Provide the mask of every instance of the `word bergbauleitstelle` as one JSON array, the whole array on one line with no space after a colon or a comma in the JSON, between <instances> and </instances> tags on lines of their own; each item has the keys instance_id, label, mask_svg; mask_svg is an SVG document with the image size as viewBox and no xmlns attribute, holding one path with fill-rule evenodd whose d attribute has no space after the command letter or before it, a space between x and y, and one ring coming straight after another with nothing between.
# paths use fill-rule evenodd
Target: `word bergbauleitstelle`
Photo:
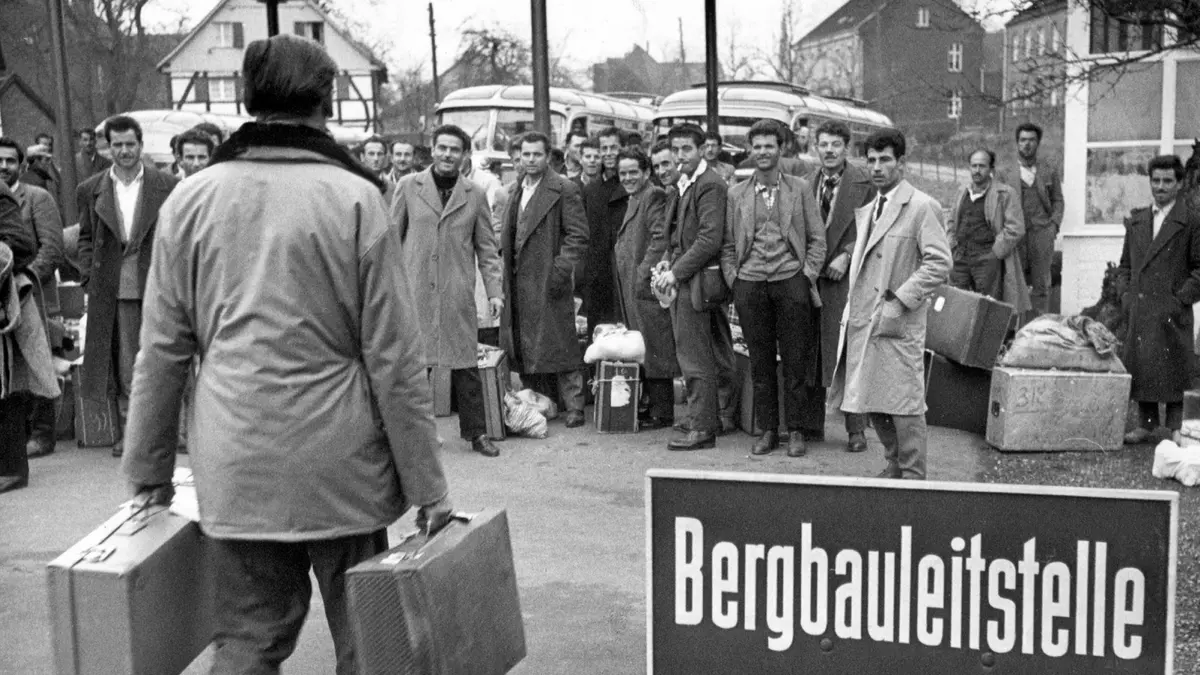
<instances>
[{"instance_id":1,"label":"word bergbauleitstelle","mask_svg":"<svg viewBox=\"0 0 1200 675\"><path fill-rule=\"evenodd\" d=\"M694 627L707 620L721 629L758 630L760 578L765 577L764 611L768 648L779 653L792 647L797 615L802 630L811 637L826 635L831 625L835 635L841 639L907 644L1008 653L1018 648L1022 654L1098 656L1134 660L1142 654L1142 637L1136 629L1144 624L1146 575L1135 567L1109 570L1107 543L1077 540L1073 567L1060 559L1048 563L1045 552L1039 555L1037 538L1026 540L1019 560L985 557L983 535L951 538L948 555L927 554L914 562L912 549L913 527L901 526L898 551L842 549L833 553L815 545L812 523L801 524L799 551L795 545L716 542L705 560L704 525L696 518L675 517L675 624Z\"/></svg>"}]
</instances>

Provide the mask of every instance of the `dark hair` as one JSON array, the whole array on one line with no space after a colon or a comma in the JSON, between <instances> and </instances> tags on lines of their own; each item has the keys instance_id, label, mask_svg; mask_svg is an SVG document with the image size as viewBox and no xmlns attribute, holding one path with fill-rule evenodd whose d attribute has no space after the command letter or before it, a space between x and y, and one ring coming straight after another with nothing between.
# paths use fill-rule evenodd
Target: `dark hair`
<instances>
[{"instance_id":1,"label":"dark hair","mask_svg":"<svg viewBox=\"0 0 1200 675\"><path fill-rule=\"evenodd\" d=\"M760 119L752 125L747 133L747 141L752 144L755 137L760 136L774 136L781 149L786 140L782 125L777 121L769 119Z\"/></svg>"},{"instance_id":2,"label":"dark hair","mask_svg":"<svg viewBox=\"0 0 1200 675\"><path fill-rule=\"evenodd\" d=\"M723 144L723 139L720 133L716 131L711 130L704 132L704 140L716 140L718 144Z\"/></svg>"},{"instance_id":3,"label":"dark hair","mask_svg":"<svg viewBox=\"0 0 1200 675\"><path fill-rule=\"evenodd\" d=\"M385 152L387 151L387 143L383 138L376 135L373 135L361 143L360 147L364 153L366 146L372 143L378 143L383 147Z\"/></svg>"},{"instance_id":4,"label":"dark hair","mask_svg":"<svg viewBox=\"0 0 1200 675\"><path fill-rule=\"evenodd\" d=\"M195 127L175 137L176 141L176 154L182 155L184 145L189 144L204 145L211 157L215 149L215 145L210 135Z\"/></svg>"},{"instance_id":5,"label":"dark hair","mask_svg":"<svg viewBox=\"0 0 1200 675\"><path fill-rule=\"evenodd\" d=\"M225 138L225 133L220 127L213 123L209 122L203 122L192 127L192 129L211 136L216 136L219 140L216 142L219 144L224 142Z\"/></svg>"},{"instance_id":6,"label":"dark hair","mask_svg":"<svg viewBox=\"0 0 1200 675\"><path fill-rule=\"evenodd\" d=\"M614 126L610 126L599 132L596 137L598 140L602 138L615 136L618 140L618 144L625 145L626 135L624 131Z\"/></svg>"},{"instance_id":7,"label":"dark hair","mask_svg":"<svg viewBox=\"0 0 1200 675\"><path fill-rule=\"evenodd\" d=\"M104 124L104 135L107 142L111 143L111 136L113 132L121 133L133 131L138 142L142 144L143 138L143 133L140 125L134 118L124 115L117 115L107 119Z\"/></svg>"},{"instance_id":8,"label":"dark hair","mask_svg":"<svg viewBox=\"0 0 1200 675\"><path fill-rule=\"evenodd\" d=\"M1182 181L1185 175L1185 171L1184 164L1178 156L1174 155L1158 155L1150 160L1147 166L1147 174L1152 177L1154 171L1159 170L1172 170L1177 181Z\"/></svg>"},{"instance_id":9,"label":"dark hair","mask_svg":"<svg viewBox=\"0 0 1200 675\"><path fill-rule=\"evenodd\" d=\"M177 142L179 138L178 134L171 136L169 143L169 147L173 155L178 155L179 153Z\"/></svg>"},{"instance_id":10,"label":"dark hair","mask_svg":"<svg viewBox=\"0 0 1200 675\"><path fill-rule=\"evenodd\" d=\"M593 138L587 138L580 144L580 153L582 154L583 149L587 148L594 149L599 151L599 143L597 139Z\"/></svg>"},{"instance_id":11,"label":"dark hair","mask_svg":"<svg viewBox=\"0 0 1200 675\"><path fill-rule=\"evenodd\" d=\"M561 166L565 164L565 153L563 149L556 147L552 147L549 152L549 163L553 166Z\"/></svg>"},{"instance_id":12,"label":"dark hair","mask_svg":"<svg viewBox=\"0 0 1200 675\"><path fill-rule=\"evenodd\" d=\"M22 164L25 159L25 153L18 143L14 139L7 137L0 137L0 147L16 149L17 155L18 165Z\"/></svg>"},{"instance_id":13,"label":"dark hair","mask_svg":"<svg viewBox=\"0 0 1200 675\"><path fill-rule=\"evenodd\" d=\"M96 135L95 129L86 127L78 130L77 133L77 137L81 137L86 134L92 136L94 139Z\"/></svg>"},{"instance_id":14,"label":"dark hair","mask_svg":"<svg viewBox=\"0 0 1200 675\"><path fill-rule=\"evenodd\" d=\"M879 129L871 133L864 142L865 149L881 152L889 148L893 149L894 156L899 159L905 156L906 150L906 141L902 132L894 128L886 128L884 129Z\"/></svg>"},{"instance_id":15,"label":"dark hair","mask_svg":"<svg viewBox=\"0 0 1200 675\"><path fill-rule=\"evenodd\" d=\"M524 134L521 138L521 145L523 151L523 145L527 143L542 143L544 151L549 155L549 151L552 147L551 141L547 135L537 131L531 131Z\"/></svg>"},{"instance_id":16,"label":"dark hair","mask_svg":"<svg viewBox=\"0 0 1200 675\"><path fill-rule=\"evenodd\" d=\"M640 170L644 172L649 172L651 168L651 162L648 156L640 149L630 149L619 152L617 160L619 165L620 160L630 159L635 160L638 164Z\"/></svg>"},{"instance_id":17,"label":"dark hair","mask_svg":"<svg viewBox=\"0 0 1200 675\"><path fill-rule=\"evenodd\" d=\"M35 142L39 142L44 138L49 139L52 143L54 140L54 136L47 132L43 131L38 133L35 137Z\"/></svg>"},{"instance_id":18,"label":"dark hair","mask_svg":"<svg viewBox=\"0 0 1200 675\"><path fill-rule=\"evenodd\" d=\"M987 153L990 168L995 168L996 155L995 152L989 149L980 147L972 151L968 156L968 164L970 163L970 159L976 154L981 153Z\"/></svg>"},{"instance_id":19,"label":"dark hair","mask_svg":"<svg viewBox=\"0 0 1200 675\"><path fill-rule=\"evenodd\" d=\"M672 126L668 133L668 140L672 140L676 138L684 138L692 140L698 149L704 142L704 132L698 124L688 122L684 122Z\"/></svg>"},{"instance_id":20,"label":"dark hair","mask_svg":"<svg viewBox=\"0 0 1200 675\"><path fill-rule=\"evenodd\" d=\"M470 137L461 127L451 124L444 124L434 129L430 137L433 143L436 144L438 137L442 135L449 135L458 139L461 141L463 151L465 152L470 150L471 141Z\"/></svg>"},{"instance_id":21,"label":"dark hair","mask_svg":"<svg viewBox=\"0 0 1200 675\"><path fill-rule=\"evenodd\" d=\"M644 141L643 136L639 133L635 131L627 131L624 135L623 145L627 147L638 147L640 148Z\"/></svg>"},{"instance_id":22,"label":"dark hair","mask_svg":"<svg viewBox=\"0 0 1200 675\"><path fill-rule=\"evenodd\" d=\"M242 65L246 111L253 115L260 116L276 113L305 116L319 109L327 116L332 116L332 89L337 70L336 64L318 42L292 35L280 34L265 40L254 40L246 48Z\"/></svg>"},{"instance_id":23,"label":"dark hair","mask_svg":"<svg viewBox=\"0 0 1200 675\"><path fill-rule=\"evenodd\" d=\"M1015 139L1019 140L1021 133L1026 132L1032 132L1036 134L1039 145L1043 136L1043 128L1032 122L1026 122L1017 126L1015 132Z\"/></svg>"},{"instance_id":24,"label":"dark hair","mask_svg":"<svg viewBox=\"0 0 1200 675\"><path fill-rule=\"evenodd\" d=\"M833 135L842 138L845 144L849 145L851 141L851 132L848 126L843 122L836 120L828 120L821 124L816 131L816 133L811 137L818 140L822 134L827 135Z\"/></svg>"},{"instance_id":25,"label":"dark hair","mask_svg":"<svg viewBox=\"0 0 1200 675\"><path fill-rule=\"evenodd\" d=\"M391 142L388 146L388 150L389 154L394 154L395 146L400 144L409 145L413 150L415 156L415 144L409 142L404 140L396 140Z\"/></svg>"},{"instance_id":26,"label":"dark hair","mask_svg":"<svg viewBox=\"0 0 1200 675\"><path fill-rule=\"evenodd\" d=\"M665 140L660 140L655 143L651 150L650 155L658 154L663 151L668 151L672 150L668 141L664 139Z\"/></svg>"},{"instance_id":27,"label":"dark hair","mask_svg":"<svg viewBox=\"0 0 1200 675\"><path fill-rule=\"evenodd\" d=\"M511 155L515 151L519 152L524 138L523 134L512 137L508 145L508 153Z\"/></svg>"},{"instance_id":28,"label":"dark hair","mask_svg":"<svg viewBox=\"0 0 1200 675\"><path fill-rule=\"evenodd\" d=\"M566 135L563 146L565 148L569 147L573 138L578 137L585 139L589 139L587 133L578 129L572 128Z\"/></svg>"}]
</instances>

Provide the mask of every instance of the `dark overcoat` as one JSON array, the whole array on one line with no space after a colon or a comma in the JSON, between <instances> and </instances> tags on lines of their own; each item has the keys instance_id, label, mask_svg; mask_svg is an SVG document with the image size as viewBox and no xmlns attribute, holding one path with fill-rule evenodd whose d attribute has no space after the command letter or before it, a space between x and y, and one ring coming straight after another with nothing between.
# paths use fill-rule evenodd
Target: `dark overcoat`
<instances>
[{"instance_id":1,"label":"dark overcoat","mask_svg":"<svg viewBox=\"0 0 1200 675\"><path fill-rule=\"evenodd\" d=\"M138 256L138 285L144 291L150 266L154 232L161 206L178 183L177 179L163 172L147 167L128 243L121 242L121 228L111 172L97 174L80 185L77 191L77 204L80 221L79 251L82 280L88 296L87 325L80 391L83 398L102 401L107 397L110 375L122 259L127 249Z\"/></svg>"},{"instance_id":2,"label":"dark overcoat","mask_svg":"<svg viewBox=\"0 0 1200 675\"><path fill-rule=\"evenodd\" d=\"M575 325L573 293L587 248L588 226L578 188L568 180L548 170L521 214L522 180L508 187L509 199L501 236L504 266L504 295L508 299L503 310L500 330L501 347L507 351L513 369L521 373L550 373L576 370L582 362Z\"/></svg>"},{"instance_id":3,"label":"dark overcoat","mask_svg":"<svg viewBox=\"0 0 1200 675\"><path fill-rule=\"evenodd\" d=\"M661 251L647 255L656 230L665 227L667 191L648 184L641 191L629 197L627 208L616 236L614 251L616 278L621 319L628 328L642 332L646 347L644 367L647 378L674 378L679 372L670 314L668 309L661 307L650 287L651 269L661 258Z\"/></svg>"},{"instance_id":4,"label":"dark overcoat","mask_svg":"<svg viewBox=\"0 0 1200 675\"><path fill-rule=\"evenodd\" d=\"M1167 215L1157 237L1153 237L1153 214L1151 208L1135 209L1125 223L1126 233L1117 276L1117 285L1127 317L1128 332L1124 336L1123 361L1132 378L1131 400L1154 402L1179 402L1190 383L1194 355L1192 305L1200 300L1200 214L1191 211L1181 199Z\"/></svg>"},{"instance_id":5,"label":"dark overcoat","mask_svg":"<svg viewBox=\"0 0 1200 675\"><path fill-rule=\"evenodd\" d=\"M592 182L582 188L582 197L588 225L588 250L582 272L583 277L579 289L583 301L580 312L588 318L589 335L598 323L610 323L616 320L619 314L617 297L618 291L613 282L613 248L617 231L621 228L626 209L628 195L615 175L609 179Z\"/></svg>"}]
</instances>

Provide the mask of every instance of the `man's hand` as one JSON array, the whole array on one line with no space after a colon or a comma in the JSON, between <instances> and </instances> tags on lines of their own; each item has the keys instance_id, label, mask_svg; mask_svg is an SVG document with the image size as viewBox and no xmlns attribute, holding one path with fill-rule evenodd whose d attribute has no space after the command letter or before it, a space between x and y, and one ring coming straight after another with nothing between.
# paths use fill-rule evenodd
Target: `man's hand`
<instances>
[{"instance_id":1,"label":"man's hand","mask_svg":"<svg viewBox=\"0 0 1200 675\"><path fill-rule=\"evenodd\" d=\"M847 272L850 261L850 256L844 252L837 256L834 260L830 262L824 273L825 277L834 281L840 280Z\"/></svg>"},{"instance_id":2,"label":"man's hand","mask_svg":"<svg viewBox=\"0 0 1200 675\"><path fill-rule=\"evenodd\" d=\"M450 522L453 511L448 495L435 503L420 507L416 520L417 527L431 537L446 526Z\"/></svg>"},{"instance_id":3,"label":"man's hand","mask_svg":"<svg viewBox=\"0 0 1200 675\"><path fill-rule=\"evenodd\" d=\"M676 285L676 278L672 271L668 270L661 274L655 284L655 289L660 293L667 293L672 287Z\"/></svg>"},{"instance_id":4,"label":"man's hand","mask_svg":"<svg viewBox=\"0 0 1200 675\"><path fill-rule=\"evenodd\" d=\"M140 508L157 505L168 506L171 504L174 494L174 486L170 483L152 486L135 486L135 493L132 501L135 508Z\"/></svg>"},{"instance_id":5,"label":"man's hand","mask_svg":"<svg viewBox=\"0 0 1200 675\"><path fill-rule=\"evenodd\" d=\"M489 298L488 302L490 317L493 319L498 319L504 306L504 300L501 298Z\"/></svg>"}]
</instances>

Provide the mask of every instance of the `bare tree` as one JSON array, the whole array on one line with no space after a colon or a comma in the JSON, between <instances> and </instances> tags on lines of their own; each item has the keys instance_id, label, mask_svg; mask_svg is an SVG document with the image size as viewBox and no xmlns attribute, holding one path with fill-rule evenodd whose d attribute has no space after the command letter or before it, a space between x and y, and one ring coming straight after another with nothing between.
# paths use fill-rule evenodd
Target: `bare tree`
<instances>
[{"instance_id":1,"label":"bare tree","mask_svg":"<svg viewBox=\"0 0 1200 675\"><path fill-rule=\"evenodd\" d=\"M425 133L432 125L434 112L438 102L435 97L431 80L424 75L425 63L419 63L392 76L390 84L383 89L383 99L380 109L381 123L392 132L405 133Z\"/></svg>"},{"instance_id":2,"label":"bare tree","mask_svg":"<svg viewBox=\"0 0 1200 675\"><path fill-rule=\"evenodd\" d=\"M736 80L741 79L751 79L758 74L755 61L747 52L739 49L737 31L739 25L735 22L727 28L728 37L726 47L726 55L724 59L720 59L721 63L721 68L725 77Z\"/></svg>"},{"instance_id":3,"label":"bare tree","mask_svg":"<svg viewBox=\"0 0 1200 675\"><path fill-rule=\"evenodd\" d=\"M804 84L810 76L813 65L796 46L801 36L800 27L803 17L802 13L797 11L795 0L782 0L779 27L773 42L774 48L769 51L758 50L758 59L763 65L765 71L775 79L796 84Z\"/></svg>"},{"instance_id":4,"label":"bare tree","mask_svg":"<svg viewBox=\"0 0 1200 675\"><path fill-rule=\"evenodd\" d=\"M463 30L460 51L454 67L459 69L457 86L463 87L487 84L528 84L531 80L531 51L528 44L508 31L495 28L472 29Z\"/></svg>"}]
</instances>

